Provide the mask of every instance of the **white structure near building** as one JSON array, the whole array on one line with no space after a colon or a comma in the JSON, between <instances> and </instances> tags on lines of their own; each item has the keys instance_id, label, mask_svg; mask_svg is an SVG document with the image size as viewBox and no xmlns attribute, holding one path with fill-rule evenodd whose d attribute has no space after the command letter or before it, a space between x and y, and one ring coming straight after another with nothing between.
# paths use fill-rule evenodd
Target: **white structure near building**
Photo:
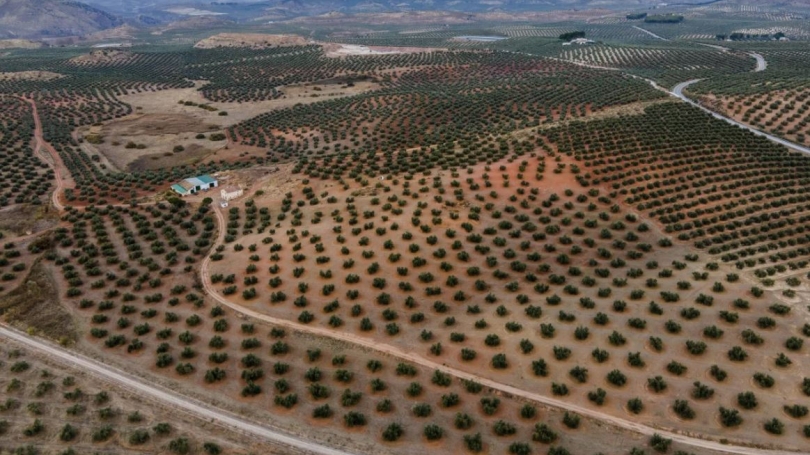
<instances>
[{"instance_id":1,"label":"white structure near building","mask_svg":"<svg viewBox=\"0 0 810 455\"><path fill-rule=\"evenodd\" d=\"M221 199L224 201L230 201L239 197L243 195L244 191L242 188L235 186L225 186L220 191Z\"/></svg>"}]
</instances>

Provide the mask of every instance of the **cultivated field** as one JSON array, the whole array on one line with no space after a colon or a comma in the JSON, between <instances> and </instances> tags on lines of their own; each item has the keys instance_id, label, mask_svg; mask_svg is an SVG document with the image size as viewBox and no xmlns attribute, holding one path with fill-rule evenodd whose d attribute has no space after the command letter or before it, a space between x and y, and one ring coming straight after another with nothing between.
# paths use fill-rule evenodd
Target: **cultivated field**
<instances>
[{"instance_id":1,"label":"cultivated field","mask_svg":"<svg viewBox=\"0 0 810 455\"><path fill-rule=\"evenodd\" d=\"M810 366L805 343L810 336L810 237L806 231L810 159L716 119L667 95L644 77L667 87L699 77L689 94L738 120L805 143L808 87L804 43L726 43L728 50L688 42L714 37L709 9L677 24L648 24L608 13L577 22L498 23L435 26L439 18L468 21L457 15L422 17L428 25L391 23L411 14L377 15L378 24L320 27L298 20L270 34L219 34L195 46L162 43L122 49L14 50L0 58L0 316L3 324L95 359L255 424L325 447L360 453L441 453L546 454L647 453L708 454L768 450L803 451L809 439ZM0 451L19 453L271 453L286 450L203 421L96 380L36 351L8 343L0 352ZM182 200L169 191L170 184L203 173L246 192L226 206L215 189ZM559 35L581 28L598 44L563 46ZM735 17L716 26L717 33L763 24ZM457 36L508 36L492 43L458 42ZM765 56L767 69L756 73L752 51Z\"/></svg>"}]
</instances>

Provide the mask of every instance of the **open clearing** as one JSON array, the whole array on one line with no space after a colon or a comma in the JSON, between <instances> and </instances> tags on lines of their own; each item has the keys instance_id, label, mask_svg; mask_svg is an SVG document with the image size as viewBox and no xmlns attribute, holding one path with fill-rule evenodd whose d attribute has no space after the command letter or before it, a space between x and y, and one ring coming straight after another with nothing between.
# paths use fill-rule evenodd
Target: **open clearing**
<instances>
[{"instance_id":1,"label":"open clearing","mask_svg":"<svg viewBox=\"0 0 810 455\"><path fill-rule=\"evenodd\" d=\"M255 49L263 49L271 47L296 46L301 46L310 43L307 39L297 35L282 35L262 34L240 33L221 33L199 41L194 47L200 49L209 49L221 47L241 47Z\"/></svg>"},{"instance_id":2,"label":"open clearing","mask_svg":"<svg viewBox=\"0 0 810 455\"><path fill-rule=\"evenodd\" d=\"M444 51L447 49L435 48L396 47L373 46L355 45L352 44L326 43L322 45L328 57L362 56L367 55L386 55L431 52Z\"/></svg>"},{"instance_id":3,"label":"open clearing","mask_svg":"<svg viewBox=\"0 0 810 455\"><path fill-rule=\"evenodd\" d=\"M202 162L211 157L224 158L222 152L228 143L224 141L210 141L210 134L223 133L223 128L231 124L249 119L268 111L288 108L298 104L307 104L361 94L379 89L380 85L372 79L353 80L341 78L312 83L283 87L284 96L273 100L239 103L213 103L205 99L196 88L171 89L157 92L147 91L122 96L121 100L133 106L136 113L126 117L106 122L101 125L84 127L79 130L85 138L100 137L104 143L94 143L91 147L107 157L118 170L147 170ZM127 143L142 144L145 148L127 148ZM174 152L175 146L181 146L185 149L181 152ZM199 138L200 133L206 137Z\"/></svg>"},{"instance_id":4,"label":"open clearing","mask_svg":"<svg viewBox=\"0 0 810 455\"><path fill-rule=\"evenodd\" d=\"M0 72L0 81L15 81L20 80L49 81L64 77L63 75L47 71L23 71L21 72Z\"/></svg>"}]
</instances>

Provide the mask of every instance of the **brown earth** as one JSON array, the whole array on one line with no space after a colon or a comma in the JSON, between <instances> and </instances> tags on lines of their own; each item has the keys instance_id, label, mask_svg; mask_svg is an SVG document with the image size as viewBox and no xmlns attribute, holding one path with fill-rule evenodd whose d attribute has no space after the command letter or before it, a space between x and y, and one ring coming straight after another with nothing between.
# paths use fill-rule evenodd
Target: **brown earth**
<instances>
[{"instance_id":1,"label":"brown earth","mask_svg":"<svg viewBox=\"0 0 810 455\"><path fill-rule=\"evenodd\" d=\"M92 154L100 154L108 159L113 167L120 170L153 169L182 164L189 164L209 160L217 160L256 154L263 154L267 151L244 146L229 145L224 141L213 141L195 138L199 134L223 133L226 126L250 119L268 111L360 94L380 89L379 83L371 79L354 81L352 87L339 79L283 87L284 96L278 99L248 103L214 103L206 100L196 88L174 89L155 92L145 92L120 96L121 100L130 104L135 108L135 113L124 118L110 121L98 126L81 127L78 132L86 138L103 138L103 144L85 144ZM127 142L146 145L145 149L125 149ZM172 152L177 145L181 145L187 150L179 153ZM201 108L197 105L213 106L213 111ZM196 105L185 105L189 101ZM224 111L228 115L218 115Z\"/></svg>"},{"instance_id":2,"label":"brown earth","mask_svg":"<svg viewBox=\"0 0 810 455\"><path fill-rule=\"evenodd\" d=\"M455 210L435 201L436 192L421 181L413 190L425 185L426 194L419 193L423 222L430 222L431 211L443 212L440 223L430 225L439 241L426 249L428 235L410 225L410 196L402 217L383 211L385 219L360 217L356 228L375 221L375 227L393 228L394 222L400 226L398 232L351 234L345 225L342 234L347 240L339 241L331 223L305 223L301 229L317 242L299 238L287 240L291 226L283 221L271 241L282 245L277 263L282 269L276 275L260 268L255 274L260 284L278 276L282 284L274 289L262 284L258 297L247 300L234 293L226 298L251 310L294 322L301 310L290 303L303 294L316 315L312 324L329 329L330 314L319 315L317 310L336 298L344 305L334 313L348 322L339 329L381 344L388 344L431 359L430 344L440 340L445 348L436 362L525 390L550 394L551 383L566 383L571 391L564 400L573 404L592 407L587 393L604 384L609 397L599 411L690 433L731 440L736 443L770 445L774 438L761 429L762 418L783 415L782 406L803 399L790 370L774 366L771 348L759 349L741 342L740 330L751 327L763 337L765 346L778 347L793 330L794 322L780 322L777 329L759 330L754 324L766 309L745 311L736 325L723 322L718 313L736 299L752 299L748 289L752 283L726 284L721 295L711 289L714 282L723 282L733 268L723 265L706 280L694 280L692 273L704 271L713 258L697 252L699 259L664 280L657 271L693 252L685 243L673 248L655 248L637 262L629 262L627 267L640 269L644 277L638 282L611 286L610 281L578 289L574 298L553 287L546 296L535 296L527 282L517 292L528 293L531 304L537 305L555 291L563 297L562 307L549 309L537 322L527 319L513 301L515 297L484 272L489 289L483 290L505 306L506 312L496 314L477 292L464 270L476 266L489 271L482 254L473 253L468 262L457 262L445 232L450 229L459 231L465 216L456 221L444 217ZM518 179L517 163L495 162L487 172L482 164L455 180L471 178L482 186L485 171L494 184L492 188L466 194L465 199L478 195L495 204L493 212L503 208ZM381 210L371 199L399 195L399 182L386 183L393 191L368 186L361 192L355 187L345 191L327 181L299 182L324 199L323 192L341 201L351 194L357 214ZM540 200L576 186L573 159L546 159L547 169L541 182L532 182ZM738 393L753 389L761 400L758 409L737 430L729 431L716 422L717 406L732 406ZM440 269L436 259L403 277L386 258L390 251L403 254L397 265L409 267L412 256L430 257L440 247L450 253L442 260L453 266L450 272ZM376 324L371 331L362 331L344 308L352 305L341 293L346 289L358 289L364 315ZM428 271L435 277L432 284L446 289L439 297L424 297L425 293L402 293L394 283L407 280L418 290L422 285L414 278ZM212 263L212 273L226 274L245 269L246 256L226 249L223 260ZM688 307L700 294L713 295L718 302L713 308L697 305L703 316L693 322L677 315L680 309ZM388 281L384 291L393 297L390 306L374 305L375 296L383 291L371 288L367 268L376 261L381 269L372 276ZM687 398L698 415L692 420L682 420L670 410L674 399ZM404 328L401 335L386 334L383 310L389 307L403 313L396 320ZM676 305L658 300L659 291L675 289L675 282L690 282L689 290L679 290L681 304ZM576 302L590 298L611 320L605 327L591 323L594 312ZM752 385L752 375L758 371L774 376L780 387L769 391ZM696 380L716 388L713 399L693 400L690 393ZM538 380L531 372L531 361L538 356L550 361L550 376ZM665 393L642 392L649 377L663 375L669 385ZM751 357L740 365L727 362L726 351L742 344ZM569 197L562 200L572 205L560 218L579 212L590 218L598 213ZM316 217L315 212L341 211L341 204L311 207L299 206L305 220ZM636 396L643 398L646 410L638 418L624 410L627 400ZM628 383L620 388L605 382L607 373L617 368L627 375ZM778 440L781 447L799 447L803 438L795 428ZM664 235L653 222L650 231L638 234L641 241L655 246ZM257 204L278 214L279 193L256 198ZM706 340L709 349L702 355L689 354L684 343L689 340ZM490 367L490 356L506 352L511 367L499 371ZM714 363L730 371L729 377L721 384L706 373ZM587 367L590 380L580 386L568 373L575 366ZM718 340L708 340L702 330L709 324L718 324L727 334ZM627 344L618 349L605 341L613 330L626 334ZM570 346L571 358L557 362L551 352L553 346ZM629 352L641 352L646 365L637 368L629 367L626 360ZM673 359L686 365L689 372L680 376L667 372L667 366ZM558 333L549 340L539 334L539 323L553 323ZM480 221L471 222L477 231L499 224L485 212ZM612 352L608 362L596 362L590 354L596 346ZM517 343L522 337L535 343L533 354L522 355ZM259 244L266 233L242 236L237 242L244 245ZM461 347L474 347L479 353L473 362L460 359ZM649 335L660 337L666 347L660 354L648 346ZM591 270L586 263L595 256L573 256L569 265ZM466 334L464 343L445 343L448 330ZM450 309L444 314L435 314L431 302L436 299L446 301ZM485 346L484 335L495 334L505 341L496 348ZM585 342L573 337L578 326L589 326L591 333ZM341 290L334 296L320 294L319 288L333 282ZM503 325L511 320L530 324L514 334ZM630 302L626 311L620 312L609 310L614 299ZM281 291L288 295L286 302L269 303L269 293ZM667 332L663 327L670 318L684 327L676 333ZM429 343L418 339L422 329L441 335ZM649 300L658 301L664 310L661 316L648 311ZM429 315L423 322L408 322L408 315L421 311ZM452 294L460 289L468 294L464 303L452 302ZM629 324L632 318L644 319L647 329L632 329ZM416 298L416 308L408 309L401 305L407 294ZM638 302L629 295L632 289L643 289L647 297ZM556 315L561 309L578 322L558 322ZM349 273L360 275L360 285L346 284ZM598 296L598 288L613 288L608 298ZM486 329L473 328L479 318L490 322ZM460 283L451 287L443 283L454 274ZM408 253L408 243L421 246L419 253ZM551 273L564 273L569 266L553 266ZM480 312L463 311L474 303L482 306ZM309 282L310 292L299 292L297 285ZM506 246L518 251L518 241L508 239ZM806 361L795 354L791 355L795 366ZM401 239L401 231L411 231L413 239ZM530 158L527 171L532 175L536 160ZM332 259L321 266L314 262L319 257ZM446 326L445 316L453 316L452 330ZM657 276L653 289L643 281ZM555 253L542 253L551 260L567 247ZM296 178L287 181L295 195ZM305 271L301 277L293 276L293 268ZM445 175L442 171L431 174L430 180ZM329 280L318 274L329 269ZM293 260L292 254L301 254L304 259ZM368 242L357 246L358 236ZM540 244L529 250L543 252ZM573 278L568 282L579 286L579 279ZM509 269L507 260L498 267ZM608 241L600 247L613 249ZM619 212L616 219L624 219L624 212ZM382 242L393 241L389 248Z\"/></svg>"},{"instance_id":3,"label":"brown earth","mask_svg":"<svg viewBox=\"0 0 810 455\"><path fill-rule=\"evenodd\" d=\"M248 33L221 33L204 39L195 44L194 48L203 49L209 49L221 47L245 47L255 49L262 49L274 47L301 46L311 43L304 37L297 35L286 35L270 34Z\"/></svg>"},{"instance_id":4,"label":"brown earth","mask_svg":"<svg viewBox=\"0 0 810 455\"><path fill-rule=\"evenodd\" d=\"M0 231L18 236L29 235L49 229L57 224L59 216L49 205L41 205L37 206L25 204L27 205L17 205L0 208Z\"/></svg>"},{"instance_id":5,"label":"brown earth","mask_svg":"<svg viewBox=\"0 0 810 455\"><path fill-rule=\"evenodd\" d=\"M43 47L43 45L41 42L23 39L5 39L0 41L0 49L12 49L16 48L31 49L37 49Z\"/></svg>"},{"instance_id":6,"label":"brown earth","mask_svg":"<svg viewBox=\"0 0 810 455\"><path fill-rule=\"evenodd\" d=\"M70 59L70 62L76 64L93 64L108 63L123 62L127 61L132 57L132 53L128 51L124 51L113 49L103 49L101 50L96 50L92 51L88 54L81 55Z\"/></svg>"},{"instance_id":7,"label":"brown earth","mask_svg":"<svg viewBox=\"0 0 810 455\"><path fill-rule=\"evenodd\" d=\"M38 261L31 268L30 274L16 289L0 299L0 313L5 321L23 330L65 343L75 342L78 336L74 322L68 312L59 303L59 293L50 270Z\"/></svg>"},{"instance_id":8,"label":"brown earth","mask_svg":"<svg viewBox=\"0 0 810 455\"><path fill-rule=\"evenodd\" d=\"M48 81L64 77L63 75L48 71L23 71L21 72L0 72L0 81L32 80L39 81Z\"/></svg>"}]
</instances>

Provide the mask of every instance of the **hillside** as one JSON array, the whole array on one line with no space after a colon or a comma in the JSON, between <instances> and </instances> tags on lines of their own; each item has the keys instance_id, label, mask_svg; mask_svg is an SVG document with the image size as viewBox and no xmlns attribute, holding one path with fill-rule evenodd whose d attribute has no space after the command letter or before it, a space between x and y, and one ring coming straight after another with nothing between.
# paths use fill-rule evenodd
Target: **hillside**
<instances>
[{"instance_id":1,"label":"hillside","mask_svg":"<svg viewBox=\"0 0 810 455\"><path fill-rule=\"evenodd\" d=\"M43 0L36 2L31 2L27 0L0 0L0 38L22 38L72 36L81 36L122 25L122 20L112 14L80 2L57 0Z\"/></svg>"}]
</instances>

